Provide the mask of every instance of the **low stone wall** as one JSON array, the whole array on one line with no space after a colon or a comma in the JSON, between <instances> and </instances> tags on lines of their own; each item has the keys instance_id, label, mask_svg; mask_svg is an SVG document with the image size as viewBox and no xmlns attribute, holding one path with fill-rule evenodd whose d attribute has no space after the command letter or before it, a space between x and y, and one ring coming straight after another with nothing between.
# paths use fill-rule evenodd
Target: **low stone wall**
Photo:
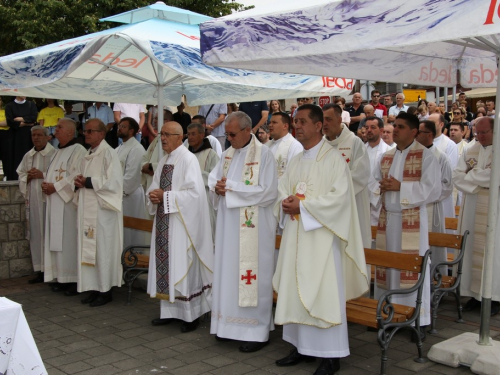
<instances>
[{"instance_id":1,"label":"low stone wall","mask_svg":"<svg viewBox=\"0 0 500 375\"><path fill-rule=\"evenodd\" d=\"M17 181L0 181L0 279L5 279L18 277L32 274L33 272L29 242L25 238L25 208L24 199L19 190Z\"/></svg>"}]
</instances>

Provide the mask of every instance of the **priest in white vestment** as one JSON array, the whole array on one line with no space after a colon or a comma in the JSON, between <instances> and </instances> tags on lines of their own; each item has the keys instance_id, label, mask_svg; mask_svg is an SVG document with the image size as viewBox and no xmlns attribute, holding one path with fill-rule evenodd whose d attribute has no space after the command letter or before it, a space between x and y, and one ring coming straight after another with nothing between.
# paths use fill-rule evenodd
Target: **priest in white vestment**
<instances>
[{"instance_id":1,"label":"priest in white vestment","mask_svg":"<svg viewBox=\"0 0 500 375\"><path fill-rule=\"evenodd\" d=\"M279 366L289 366L318 357L323 359L316 373L332 374L340 368L339 358L349 356L349 347L346 314L346 300L358 297L369 290L369 284L352 180L349 169L344 157L322 137L323 113L320 107L306 103L298 108L294 119L297 138L304 147L304 151L293 158L279 183L279 195L274 207L274 213L278 220L280 227L284 228L276 271L273 280L273 287L278 294L274 323L283 325L283 339L295 346L288 356L275 362Z\"/></svg>"},{"instance_id":2,"label":"priest in white vestment","mask_svg":"<svg viewBox=\"0 0 500 375\"><path fill-rule=\"evenodd\" d=\"M202 176L206 191L209 209L211 227L212 229L212 238L216 237L215 236L216 212L211 199L208 198L209 191L208 184L208 176L218 163L220 158L214 150L211 143L205 135L205 128L202 124L195 122L187 126L187 140L189 143L188 150L194 154L198 160ZM220 144L216 138L215 142L220 148Z\"/></svg>"},{"instance_id":3,"label":"priest in white vestment","mask_svg":"<svg viewBox=\"0 0 500 375\"><path fill-rule=\"evenodd\" d=\"M416 140L421 144L432 151L438 162L440 167L441 193L438 197L435 197L435 201L427 204L428 222L429 231L436 233L446 233L445 225L444 202L451 196L453 188L452 179L452 171L448 156L432 143L436 133L436 128L435 123L429 120L420 121L419 127L419 131L417 135ZM438 263L447 261L447 248L443 247L431 247L431 262L433 266ZM441 275L448 276L448 266L441 266L440 271ZM434 277L431 274L431 279Z\"/></svg>"},{"instance_id":4,"label":"priest in white vestment","mask_svg":"<svg viewBox=\"0 0 500 375\"><path fill-rule=\"evenodd\" d=\"M200 316L210 311L211 305L213 271L213 247L208 206L202 175L197 158L182 145L183 131L181 125L175 122L166 122L162 128L160 134L162 147L166 154L159 163L153 182L147 192L149 213L155 216L152 236L148 280L148 293L154 298L161 299L161 316L151 322L154 326L170 323L174 319L182 320L181 333L190 332L197 328Z\"/></svg>"},{"instance_id":5,"label":"priest in white vestment","mask_svg":"<svg viewBox=\"0 0 500 375\"><path fill-rule=\"evenodd\" d=\"M144 189L141 183L141 172L142 160L146 152L144 148L135 138L139 130L139 124L132 117L125 117L120 120L117 132L118 137L124 142L116 148L116 150L122 167L123 179L123 215L143 219L147 218L146 210L145 193ZM133 245L149 245L150 241L149 233L135 229L123 228L123 244L124 248Z\"/></svg>"},{"instance_id":6,"label":"priest in white vestment","mask_svg":"<svg viewBox=\"0 0 500 375\"><path fill-rule=\"evenodd\" d=\"M269 331L274 329L272 318L273 295L271 281L274 268L274 253L276 222L272 211L272 207L277 196L277 183L276 164L273 156L268 147L264 147L251 132L252 124L250 117L242 112L233 112L226 119L226 135L231 144L230 148L223 153L221 160L209 176L210 195L218 212L217 217L215 245L215 257L211 332L219 339L229 339L245 341L239 349L244 352L252 352L262 349L269 341Z\"/></svg>"},{"instance_id":7,"label":"priest in white vestment","mask_svg":"<svg viewBox=\"0 0 500 375\"><path fill-rule=\"evenodd\" d=\"M428 235L429 229L426 205L439 197L441 189L440 166L433 153L415 140L419 127L418 117L400 111L395 121L393 137L397 147L386 152L381 159L381 164L376 173L375 177L380 183L383 202L377 231L376 248L387 251L424 255L429 248ZM403 287L409 287L416 282L413 274L405 271L376 268L375 299L379 298L384 291ZM427 326L430 322L430 268L428 264L424 282L420 319L420 327ZM392 296L392 302L415 307L416 292L406 296ZM425 329L421 328L422 336L425 336Z\"/></svg>"},{"instance_id":8,"label":"priest in white vestment","mask_svg":"<svg viewBox=\"0 0 500 375\"><path fill-rule=\"evenodd\" d=\"M41 186L42 179L44 179L51 160L56 151L48 141L49 137L48 130L42 126L33 126L31 129L31 137L34 147L26 153L16 171L19 176L19 189L25 200L26 220L26 239L30 241L30 248L32 259L33 269L37 273L36 277L27 281L30 283L37 283L45 281L43 273L44 269L43 253L45 212L45 204Z\"/></svg>"},{"instance_id":9,"label":"priest in white vestment","mask_svg":"<svg viewBox=\"0 0 500 375\"><path fill-rule=\"evenodd\" d=\"M147 151L143 156L141 164L141 181L144 191L147 191L153 180L153 177L158 165L159 161L163 156L163 153L161 153L161 158L159 150L161 149L161 144L160 137L158 134L150 144Z\"/></svg>"},{"instance_id":10,"label":"priest in white vestment","mask_svg":"<svg viewBox=\"0 0 500 375\"><path fill-rule=\"evenodd\" d=\"M458 231L461 235L467 230L469 230L464 257L460 290L462 296L471 297L464 307L464 311L470 311L481 307L482 289L482 276L486 243L486 226L488 210L495 209L500 213L500 207L489 207L489 187L491 175L493 132L493 119L489 117L481 117L476 123L476 143L464 150L458 166L453 172L453 182L457 189L463 193L463 203L459 221ZM500 267L500 253L496 250L493 259L493 275L491 297L492 301L490 314L494 315L500 312ZM495 230L495 243L500 243L500 220L498 220Z\"/></svg>"},{"instance_id":11,"label":"priest in white vestment","mask_svg":"<svg viewBox=\"0 0 500 375\"><path fill-rule=\"evenodd\" d=\"M341 121L342 107L330 103L323 107L324 118L323 133L327 142L341 153L349 167L351 174L354 190L358 215L364 248L370 248L372 239L370 220L370 202L368 185L370 174L370 163L366 149L360 138L350 131L348 126L344 125Z\"/></svg>"},{"instance_id":12,"label":"priest in white vestment","mask_svg":"<svg viewBox=\"0 0 500 375\"><path fill-rule=\"evenodd\" d=\"M107 144L105 140L106 128L100 119L91 119L86 122L85 131L85 142L90 145L89 151L84 155L77 170L78 174L74 181L77 191L74 200L78 207L77 217L78 239L78 277L77 288L78 292L93 291L81 303L89 303L91 307L97 307L112 301L112 287L122 285L122 276L121 255L123 248L123 219L122 210L123 188L123 177L121 165L116 151Z\"/></svg>"},{"instance_id":13,"label":"priest in white vestment","mask_svg":"<svg viewBox=\"0 0 500 375\"><path fill-rule=\"evenodd\" d=\"M377 226L382 204L381 199L379 183L375 178L375 172L379 166L382 155L389 150L389 146L380 138L384 127L384 122L378 117L372 116L366 118L365 122L367 142L366 147L367 152L370 162L370 175L368 183L368 187L370 198L370 222L371 226Z\"/></svg>"},{"instance_id":14,"label":"priest in white vestment","mask_svg":"<svg viewBox=\"0 0 500 375\"><path fill-rule=\"evenodd\" d=\"M450 139L456 143L458 150L459 161L462 156L463 152L469 145L465 139L463 139L465 132L464 123L455 122L457 123L452 122L450 125ZM454 185L453 194L453 201L455 206L461 206L462 198L462 192L460 191Z\"/></svg>"},{"instance_id":15,"label":"priest in white vestment","mask_svg":"<svg viewBox=\"0 0 500 375\"><path fill-rule=\"evenodd\" d=\"M45 263L45 282L56 281L57 285L52 286L52 291L64 291L66 296L78 295L77 288L78 275L77 268L77 207L73 204L74 192L74 180L82 158L86 152L85 148L76 142L74 136L76 129L76 124L74 120L67 118L63 118L58 121L55 132L55 136L59 142L59 147L52 160L41 188L46 196L46 217L44 255Z\"/></svg>"},{"instance_id":16,"label":"priest in white vestment","mask_svg":"<svg viewBox=\"0 0 500 375\"><path fill-rule=\"evenodd\" d=\"M219 158L219 160L222 154L222 149L221 144L217 138L209 134L210 135L206 135L206 137L210 144L212 149L213 149ZM204 116L198 115L196 115L192 117L192 123L196 123L202 125L204 130L205 128L206 130L206 120ZM183 143L185 147L189 147L189 143L187 139Z\"/></svg>"}]
</instances>

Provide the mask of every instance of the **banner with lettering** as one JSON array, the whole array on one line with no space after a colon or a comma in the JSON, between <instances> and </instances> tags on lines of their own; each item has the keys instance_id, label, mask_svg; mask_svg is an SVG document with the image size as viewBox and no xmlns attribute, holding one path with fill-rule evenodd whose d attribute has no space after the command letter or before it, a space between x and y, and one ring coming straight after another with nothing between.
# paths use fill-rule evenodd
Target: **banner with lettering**
<instances>
[{"instance_id":1,"label":"banner with lettering","mask_svg":"<svg viewBox=\"0 0 500 375\"><path fill-rule=\"evenodd\" d=\"M265 6L200 23L201 37L200 45L204 62L215 66L303 74L332 75L374 81L382 81L431 86L451 87L459 83L465 87L496 87L496 50L500 50L500 0L440 0L436 1L420 0L404 1L382 0L311 0L306 3L296 0L276 0Z\"/></svg>"}]
</instances>

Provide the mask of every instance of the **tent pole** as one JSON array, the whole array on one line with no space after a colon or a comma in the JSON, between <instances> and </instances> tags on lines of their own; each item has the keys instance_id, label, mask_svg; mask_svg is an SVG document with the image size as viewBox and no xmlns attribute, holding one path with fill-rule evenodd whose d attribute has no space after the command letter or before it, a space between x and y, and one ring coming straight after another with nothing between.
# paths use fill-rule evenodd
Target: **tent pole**
<instances>
[{"instance_id":1,"label":"tent pole","mask_svg":"<svg viewBox=\"0 0 500 375\"><path fill-rule=\"evenodd\" d=\"M164 109L163 111L164 103L164 91L163 93L164 86L162 85L163 79L163 68L164 67L159 64L157 64L157 77L158 87L157 85L158 93L158 133L160 133L163 126L164 118ZM160 145L159 154L158 152L159 158L158 162L163 156L163 150L161 146Z\"/></svg>"},{"instance_id":2,"label":"tent pole","mask_svg":"<svg viewBox=\"0 0 500 375\"><path fill-rule=\"evenodd\" d=\"M437 86L435 92L436 99L435 101L438 106L439 106L440 100L440 88L441 87Z\"/></svg>"},{"instance_id":3,"label":"tent pole","mask_svg":"<svg viewBox=\"0 0 500 375\"><path fill-rule=\"evenodd\" d=\"M492 289L493 261L495 249L495 233L497 225L497 221L500 179L500 168L498 165L499 160L496 156L500 153L500 132L498 128L499 124L499 116L500 112L496 112L494 122L493 143L491 173L489 192L489 207L487 220L486 246L483 266L482 283L482 300L479 345L491 345L489 336L490 330L491 299ZM500 106L500 79L497 79L497 87L496 106ZM497 67L499 67L500 55L496 55Z\"/></svg>"}]
</instances>

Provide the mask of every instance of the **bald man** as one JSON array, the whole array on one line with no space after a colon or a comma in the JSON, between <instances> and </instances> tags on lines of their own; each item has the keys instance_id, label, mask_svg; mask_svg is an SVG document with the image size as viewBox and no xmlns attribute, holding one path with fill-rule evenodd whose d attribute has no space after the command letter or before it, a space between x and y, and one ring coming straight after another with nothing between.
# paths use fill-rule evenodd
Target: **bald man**
<instances>
[{"instance_id":1,"label":"bald man","mask_svg":"<svg viewBox=\"0 0 500 375\"><path fill-rule=\"evenodd\" d=\"M155 326L168 324L177 319L182 321L181 332L185 333L195 330L199 323L199 317L211 309L213 255L213 243L208 204L205 188L198 160L195 155L182 145L183 129L178 123L172 121L164 124L160 134L161 144L165 155L160 161L154 175L153 181L146 194L149 213L155 215L151 243L151 252L148 279L148 293L154 298L161 299L161 316L151 322Z\"/></svg>"}]
</instances>

